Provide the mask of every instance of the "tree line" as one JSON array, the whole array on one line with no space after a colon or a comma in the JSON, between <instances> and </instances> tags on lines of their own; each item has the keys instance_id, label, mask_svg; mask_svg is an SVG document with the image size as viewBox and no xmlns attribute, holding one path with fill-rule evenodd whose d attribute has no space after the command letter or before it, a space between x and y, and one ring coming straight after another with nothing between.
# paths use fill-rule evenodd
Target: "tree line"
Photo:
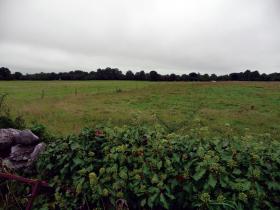
<instances>
[{"instance_id":1,"label":"tree line","mask_svg":"<svg viewBox=\"0 0 280 210\"><path fill-rule=\"evenodd\" d=\"M155 71L151 71L148 73L141 71L134 73L130 70L124 74L122 71L117 68L112 68L108 67L104 69L97 69L97 71L92 71L88 72L80 70L70 71L71 72L48 73L40 72L42 73L27 74L23 74L19 72L12 73L9 69L5 67L0 67L0 80L129 80L152 81L280 81L280 73L275 73L267 74L263 73L261 74L257 71L247 70L243 72L227 74L223 75L210 74L203 74L192 72L193 73L179 75L172 73L173 74L162 75Z\"/></svg>"}]
</instances>

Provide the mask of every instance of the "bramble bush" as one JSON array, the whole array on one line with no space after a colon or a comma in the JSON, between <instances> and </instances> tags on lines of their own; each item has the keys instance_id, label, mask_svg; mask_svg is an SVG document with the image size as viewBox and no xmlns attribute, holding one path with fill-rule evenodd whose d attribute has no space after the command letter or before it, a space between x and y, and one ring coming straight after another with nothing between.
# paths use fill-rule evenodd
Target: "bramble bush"
<instances>
[{"instance_id":1,"label":"bramble bush","mask_svg":"<svg viewBox=\"0 0 280 210\"><path fill-rule=\"evenodd\" d=\"M180 135L173 133L168 133L161 127L156 125L152 127L141 126L137 127L107 127L92 129L86 128L78 135L73 135L63 138L57 138L49 142L47 150L40 158L37 164L39 174L38 178L46 180L55 188L54 196L37 200L36 207L40 209L120 209L119 203L126 205L131 209L262 209L279 209L280 203L280 142L271 138L269 134L254 136L249 134L239 137L229 135L225 137L210 136L206 128L193 129L188 135Z\"/></svg>"}]
</instances>

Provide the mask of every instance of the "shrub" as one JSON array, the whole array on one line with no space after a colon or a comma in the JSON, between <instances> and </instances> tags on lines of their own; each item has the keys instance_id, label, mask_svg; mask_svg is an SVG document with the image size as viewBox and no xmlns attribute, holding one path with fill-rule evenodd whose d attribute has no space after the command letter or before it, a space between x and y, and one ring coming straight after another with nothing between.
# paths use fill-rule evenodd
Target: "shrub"
<instances>
[{"instance_id":1,"label":"shrub","mask_svg":"<svg viewBox=\"0 0 280 210\"><path fill-rule=\"evenodd\" d=\"M152 128L142 127L103 128L102 130L84 129L80 135L73 135L63 138L59 138L49 143L47 151L42 155L38 163L39 178L48 180L55 189L55 196L46 201L48 208L75 209L81 208L90 209L98 207L108 209L115 207L121 201L127 203L130 209L265 209L276 209L280 204L280 142L272 139L268 135L258 136L227 137L211 137L200 134L204 129L198 129L187 135L168 134L160 127L156 126Z\"/></svg>"}]
</instances>

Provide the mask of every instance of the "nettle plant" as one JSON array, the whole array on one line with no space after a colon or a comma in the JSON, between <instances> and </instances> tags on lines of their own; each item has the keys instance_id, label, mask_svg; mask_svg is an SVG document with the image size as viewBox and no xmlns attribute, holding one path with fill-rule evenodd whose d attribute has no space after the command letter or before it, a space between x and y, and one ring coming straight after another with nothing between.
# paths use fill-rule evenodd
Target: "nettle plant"
<instances>
[{"instance_id":1,"label":"nettle plant","mask_svg":"<svg viewBox=\"0 0 280 210\"><path fill-rule=\"evenodd\" d=\"M39 201L37 207L44 203L44 207L51 209L57 208L64 209L111 209L120 208L119 203L132 209L277 209L280 205L280 142L272 139L268 134L256 137L248 135L241 137L212 137L207 134L207 128L192 130L189 135L178 135L173 133L169 134L160 126L152 127L135 127L84 129L78 137L74 135L55 140L48 145L47 151L43 154L38 163L38 170L42 179L48 180L55 189L54 197Z\"/></svg>"}]
</instances>

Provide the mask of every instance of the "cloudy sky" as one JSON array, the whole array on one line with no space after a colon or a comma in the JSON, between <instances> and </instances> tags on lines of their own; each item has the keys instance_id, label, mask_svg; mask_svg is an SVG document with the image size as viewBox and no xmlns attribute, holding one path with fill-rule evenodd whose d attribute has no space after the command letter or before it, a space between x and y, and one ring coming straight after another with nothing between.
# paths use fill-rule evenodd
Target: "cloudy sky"
<instances>
[{"instance_id":1,"label":"cloudy sky","mask_svg":"<svg viewBox=\"0 0 280 210\"><path fill-rule=\"evenodd\" d=\"M280 0L274 0L119 0L0 0L0 66L6 66L12 71L20 71L26 73L38 72L67 71L80 69L88 71L106 67L117 67L124 71L129 70L155 70L161 73L176 73L180 74L194 72L219 74L242 71L248 69L264 72L280 72Z\"/></svg>"}]
</instances>

